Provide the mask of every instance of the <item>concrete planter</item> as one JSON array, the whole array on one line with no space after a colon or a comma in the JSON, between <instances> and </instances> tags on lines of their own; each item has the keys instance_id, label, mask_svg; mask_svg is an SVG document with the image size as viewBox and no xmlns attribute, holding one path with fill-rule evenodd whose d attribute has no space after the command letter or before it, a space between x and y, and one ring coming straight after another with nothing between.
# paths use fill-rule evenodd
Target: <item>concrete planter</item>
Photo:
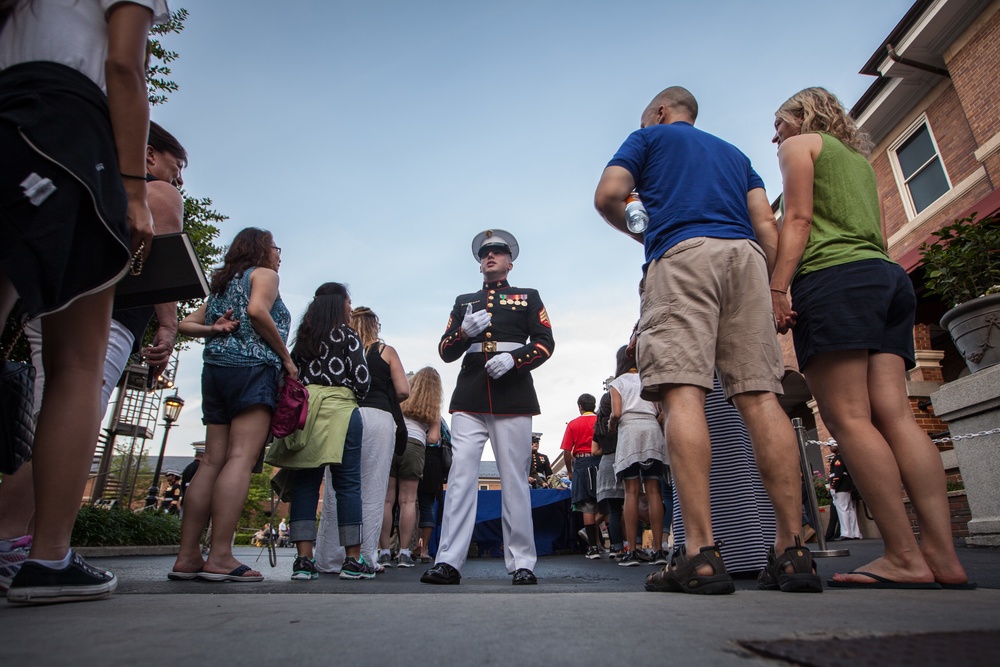
<instances>
[{"instance_id":1,"label":"concrete planter","mask_svg":"<svg viewBox=\"0 0 1000 667\"><path fill-rule=\"evenodd\" d=\"M953 443L967 496L970 515L967 544L971 546L1000 546L1000 485L996 484L1000 476L1000 432L993 432L1000 428L1000 364L944 385L931 396L936 416L947 422L952 436L964 436Z\"/></svg>"},{"instance_id":2,"label":"concrete planter","mask_svg":"<svg viewBox=\"0 0 1000 667\"><path fill-rule=\"evenodd\" d=\"M973 373L1000 363L1000 294L991 294L962 304L946 312L939 323L948 330L955 345L965 360L968 367Z\"/></svg>"}]
</instances>

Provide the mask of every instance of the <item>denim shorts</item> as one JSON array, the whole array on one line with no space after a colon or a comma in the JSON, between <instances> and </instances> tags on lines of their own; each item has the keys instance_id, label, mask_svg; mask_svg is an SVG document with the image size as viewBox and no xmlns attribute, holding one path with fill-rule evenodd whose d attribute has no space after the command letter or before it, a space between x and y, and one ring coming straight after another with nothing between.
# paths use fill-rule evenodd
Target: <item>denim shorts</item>
<instances>
[{"instance_id":1,"label":"denim shorts","mask_svg":"<svg viewBox=\"0 0 1000 667\"><path fill-rule=\"evenodd\" d=\"M904 269L895 263L879 259L868 259L848 263L809 273L796 278L791 287L792 307L799 315L793 330L793 341L800 370L804 370L813 355L834 351L855 350L896 354L904 359L908 370L915 366L913 328L915 319L916 299L912 284Z\"/></svg>"},{"instance_id":2,"label":"denim shorts","mask_svg":"<svg viewBox=\"0 0 1000 667\"><path fill-rule=\"evenodd\" d=\"M234 367L220 366L206 363L203 368L202 379L203 424L230 424L238 414L255 405L264 405L273 411L277 399L280 368L272 365L261 365L246 367Z\"/></svg>"}]
</instances>

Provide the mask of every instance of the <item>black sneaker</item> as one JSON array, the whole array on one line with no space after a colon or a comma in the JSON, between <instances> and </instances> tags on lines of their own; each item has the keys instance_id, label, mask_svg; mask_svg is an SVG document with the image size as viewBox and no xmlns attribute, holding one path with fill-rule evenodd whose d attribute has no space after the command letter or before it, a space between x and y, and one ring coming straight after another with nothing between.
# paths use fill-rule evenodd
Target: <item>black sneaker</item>
<instances>
[{"instance_id":1,"label":"black sneaker","mask_svg":"<svg viewBox=\"0 0 1000 667\"><path fill-rule=\"evenodd\" d=\"M590 547L586 553L586 559L601 559L601 551L599 547L594 546Z\"/></svg>"},{"instance_id":2,"label":"black sneaker","mask_svg":"<svg viewBox=\"0 0 1000 667\"><path fill-rule=\"evenodd\" d=\"M654 561L653 557L650 552L645 549L640 548L634 550L634 552L639 561L650 563Z\"/></svg>"},{"instance_id":3,"label":"black sneaker","mask_svg":"<svg viewBox=\"0 0 1000 667\"><path fill-rule=\"evenodd\" d=\"M313 559L307 558L299 555L295 560L293 566L293 573L291 577L292 580L314 580L319 578L319 573L317 568Z\"/></svg>"},{"instance_id":4,"label":"black sneaker","mask_svg":"<svg viewBox=\"0 0 1000 667\"><path fill-rule=\"evenodd\" d=\"M660 549L653 554L652 559L651 565L667 565L669 562L669 558L667 554L664 550Z\"/></svg>"},{"instance_id":5,"label":"black sneaker","mask_svg":"<svg viewBox=\"0 0 1000 667\"><path fill-rule=\"evenodd\" d=\"M618 563L619 566L631 567L640 565L640 560L637 555L635 551L628 551L626 554Z\"/></svg>"},{"instance_id":6,"label":"black sneaker","mask_svg":"<svg viewBox=\"0 0 1000 667\"><path fill-rule=\"evenodd\" d=\"M13 603L36 604L97 600L109 597L116 588L118 581L114 574L91 565L73 551L71 561L67 568L59 569L50 568L32 561L25 561L11 583L7 596L8 602Z\"/></svg>"},{"instance_id":7,"label":"black sneaker","mask_svg":"<svg viewBox=\"0 0 1000 667\"><path fill-rule=\"evenodd\" d=\"M339 577L342 579L375 579L376 571L375 567L366 560L363 555L358 558L351 557L347 557L343 563Z\"/></svg>"}]
</instances>

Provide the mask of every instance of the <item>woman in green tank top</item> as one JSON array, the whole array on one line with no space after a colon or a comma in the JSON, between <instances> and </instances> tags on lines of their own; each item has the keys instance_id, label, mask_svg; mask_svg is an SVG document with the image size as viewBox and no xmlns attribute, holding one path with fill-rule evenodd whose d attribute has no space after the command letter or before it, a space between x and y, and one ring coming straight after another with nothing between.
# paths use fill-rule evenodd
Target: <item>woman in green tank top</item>
<instances>
[{"instance_id":1,"label":"woman in green tank top","mask_svg":"<svg viewBox=\"0 0 1000 667\"><path fill-rule=\"evenodd\" d=\"M776 325L782 334L792 328L798 364L817 403L824 422L838 443L884 540L884 556L853 572L835 575L829 586L857 588L918 588L969 587L968 580L953 546L944 472L937 449L915 421L905 387L907 365L913 365L912 328L916 301L906 273L888 257L874 172L867 158L871 144L834 95L821 88L808 88L788 99L775 113L775 137L783 180L783 221L771 286ZM918 546L898 490L904 485L919 518L922 540ZM787 292L791 286L793 304L789 304Z\"/></svg>"}]
</instances>

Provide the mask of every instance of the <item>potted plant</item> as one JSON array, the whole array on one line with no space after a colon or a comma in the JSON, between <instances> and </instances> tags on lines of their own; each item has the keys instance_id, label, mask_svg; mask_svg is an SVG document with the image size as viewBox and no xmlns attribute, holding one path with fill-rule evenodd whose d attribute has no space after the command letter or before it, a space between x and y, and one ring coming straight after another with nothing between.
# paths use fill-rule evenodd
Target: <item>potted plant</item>
<instances>
[{"instance_id":1,"label":"potted plant","mask_svg":"<svg viewBox=\"0 0 1000 667\"><path fill-rule=\"evenodd\" d=\"M932 244L923 243L920 248L926 272L925 284L928 294L938 294L953 307L941 319L941 326L947 329L970 370L974 372L1000 363L1000 215L994 214L976 223L975 215L957 221L933 233L938 239Z\"/></svg>"}]
</instances>

